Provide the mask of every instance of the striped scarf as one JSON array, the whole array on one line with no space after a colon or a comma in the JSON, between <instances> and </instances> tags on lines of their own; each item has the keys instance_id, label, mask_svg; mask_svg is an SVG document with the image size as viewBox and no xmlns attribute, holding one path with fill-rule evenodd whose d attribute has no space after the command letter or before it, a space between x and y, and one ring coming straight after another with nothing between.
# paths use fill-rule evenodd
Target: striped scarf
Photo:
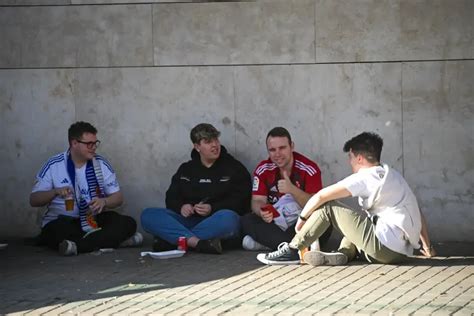
<instances>
[{"instance_id":1,"label":"striped scarf","mask_svg":"<svg viewBox=\"0 0 474 316\"><path fill-rule=\"evenodd\" d=\"M90 211L88 201L81 193L76 179L75 166L69 152L67 163L67 169L70 179L74 186L74 196L79 209L79 216L82 230L87 233L90 233L100 229L97 224L94 214ZM87 183L89 190L89 195L91 200L97 197L100 198L104 197L104 182L101 168L99 162L94 158L91 160L87 161L85 173Z\"/></svg>"}]
</instances>

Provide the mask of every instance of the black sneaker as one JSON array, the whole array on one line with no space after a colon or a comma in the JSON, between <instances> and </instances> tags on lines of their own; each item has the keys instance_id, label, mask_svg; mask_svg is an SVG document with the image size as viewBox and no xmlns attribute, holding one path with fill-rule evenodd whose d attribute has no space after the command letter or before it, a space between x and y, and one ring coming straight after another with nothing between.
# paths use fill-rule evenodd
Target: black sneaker
<instances>
[{"instance_id":1,"label":"black sneaker","mask_svg":"<svg viewBox=\"0 0 474 316\"><path fill-rule=\"evenodd\" d=\"M220 239L215 238L217 239L205 240L199 240L199 241L196 246L195 250L202 253L213 254L222 254L222 246L220 240Z\"/></svg>"},{"instance_id":2,"label":"black sneaker","mask_svg":"<svg viewBox=\"0 0 474 316\"><path fill-rule=\"evenodd\" d=\"M156 236L154 238L153 244L153 248L152 246L153 251L158 252L166 251L175 250L177 249L177 245L174 245Z\"/></svg>"},{"instance_id":3,"label":"black sneaker","mask_svg":"<svg viewBox=\"0 0 474 316\"><path fill-rule=\"evenodd\" d=\"M300 260L298 252L298 249L291 248L287 242L283 242L278 246L278 250L271 252L267 254L262 253L257 256L257 260L265 264L270 265L296 265L300 264Z\"/></svg>"}]
</instances>

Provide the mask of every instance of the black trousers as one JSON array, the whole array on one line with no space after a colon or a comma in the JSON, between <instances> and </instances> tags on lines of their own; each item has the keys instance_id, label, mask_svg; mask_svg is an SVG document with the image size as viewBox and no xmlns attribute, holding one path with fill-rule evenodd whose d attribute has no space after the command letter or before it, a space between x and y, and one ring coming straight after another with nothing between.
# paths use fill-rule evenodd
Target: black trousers
<instances>
[{"instance_id":1,"label":"black trousers","mask_svg":"<svg viewBox=\"0 0 474 316\"><path fill-rule=\"evenodd\" d=\"M276 250L279 244L283 242L290 242L295 235L295 225L288 227L286 231L281 230L276 224L264 222L261 218L253 213L241 217L241 228L244 236L249 235L257 242L274 250ZM319 238L320 246L323 247L327 242L332 232L332 227L329 227L323 235Z\"/></svg>"},{"instance_id":2,"label":"black trousers","mask_svg":"<svg viewBox=\"0 0 474 316\"><path fill-rule=\"evenodd\" d=\"M101 230L94 232L83 238L86 233L82 231L79 218L75 218L67 216L60 216L43 227L40 236L39 244L44 245L57 251L59 243L66 239L75 242L79 253L90 252L102 248L116 248L124 241L133 235L136 231L137 226L135 220L128 216L121 215L112 211L106 211L96 215L96 220Z\"/></svg>"}]
</instances>

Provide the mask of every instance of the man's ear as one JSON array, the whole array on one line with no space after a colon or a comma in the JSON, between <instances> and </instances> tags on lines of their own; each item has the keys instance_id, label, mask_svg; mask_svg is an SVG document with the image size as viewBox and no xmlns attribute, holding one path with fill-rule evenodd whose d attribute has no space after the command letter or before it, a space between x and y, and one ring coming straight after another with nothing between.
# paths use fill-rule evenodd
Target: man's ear
<instances>
[{"instance_id":1,"label":"man's ear","mask_svg":"<svg viewBox=\"0 0 474 316\"><path fill-rule=\"evenodd\" d=\"M199 151L199 144L193 143L193 147L198 153Z\"/></svg>"},{"instance_id":2,"label":"man's ear","mask_svg":"<svg viewBox=\"0 0 474 316\"><path fill-rule=\"evenodd\" d=\"M295 145L293 141L291 142L291 146L290 146L292 151L294 151L294 149Z\"/></svg>"}]
</instances>

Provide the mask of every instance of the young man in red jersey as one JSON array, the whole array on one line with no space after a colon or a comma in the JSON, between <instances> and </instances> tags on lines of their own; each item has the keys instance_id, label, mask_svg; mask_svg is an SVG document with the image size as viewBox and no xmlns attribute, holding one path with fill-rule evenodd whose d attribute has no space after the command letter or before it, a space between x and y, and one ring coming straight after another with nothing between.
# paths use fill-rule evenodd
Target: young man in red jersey
<instances>
[{"instance_id":1,"label":"young man in red jersey","mask_svg":"<svg viewBox=\"0 0 474 316\"><path fill-rule=\"evenodd\" d=\"M259 163L254 172L251 205L252 213L242 217L241 221L244 238L242 244L243 248L247 250L255 250L276 249L281 242L288 242L295 236L294 223L284 230L276 224L273 212L261 208L265 205L270 204L275 206L282 197L286 196L293 200L300 211L309 199L322 188L321 172L317 164L301 154L294 151L294 144L288 131L282 127L275 127L267 134L266 141L269 158ZM326 243L331 233L329 229L320 239L320 243Z\"/></svg>"}]
</instances>

